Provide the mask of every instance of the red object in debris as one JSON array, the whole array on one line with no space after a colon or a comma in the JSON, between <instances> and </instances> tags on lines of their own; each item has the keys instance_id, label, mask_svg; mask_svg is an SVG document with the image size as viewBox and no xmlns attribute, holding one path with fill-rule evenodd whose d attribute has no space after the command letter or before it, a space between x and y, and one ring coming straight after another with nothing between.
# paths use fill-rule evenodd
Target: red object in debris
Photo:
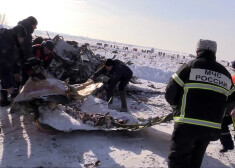
<instances>
[{"instance_id":1,"label":"red object in debris","mask_svg":"<svg viewBox=\"0 0 235 168\"><path fill-rule=\"evenodd\" d=\"M235 74L231 76L233 77L232 78L233 84L235 84Z\"/></svg>"}]
</instances>

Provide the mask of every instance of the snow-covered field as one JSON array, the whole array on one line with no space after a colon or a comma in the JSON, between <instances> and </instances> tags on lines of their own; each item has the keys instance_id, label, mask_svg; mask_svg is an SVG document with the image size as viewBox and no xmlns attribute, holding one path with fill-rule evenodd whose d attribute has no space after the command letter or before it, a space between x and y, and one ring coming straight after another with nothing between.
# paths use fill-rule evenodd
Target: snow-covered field
<instances>
[{"instance_id":1,"label":"snow-covered field","mask_svg":"<svg viewBox=\"0 0 235 168\"><path fill-rule=\"evenodd\" d=\"M169 150L170 140L173 127L173 121L148 128L138 131L78 131L70 133L53 133L39 131L33 124L33 118L30 114L22 115L17 113L9 114L9 108L0 108L0 121L1 125L0 144L0 167L108 167L167 167L167 158ZM139 118L146 118L158 116L163 116L170 113L171 109L164 98L164 91L167 83L170 77L178 68L183 63L192 59L187 53L183 53L154 49L154 53L146 53L145 50L151 50L151 48L117 43L66 35L62 35L65 40L75 40L81 45L88 42L93 52L107 58L113 58L116 54L116 58L126 62L130 61L134 64L129 65L133 71L135 76L139 77L140 84L130 84L130 87L138 87L151 92L144 94L138 94L137 99L148 99L139 104L134 98L128 96L128 107L131 114ZM218 153L221 146L220 141L215 141L210 144L206 152L203 162L202 167L207 168L235 167L235 151L230 151L224 154ZM120 106L119 98L114 99L114 106ZM36 31L36 35L45 35L45 32ZM228 62L224 61L220 61L223 65L227 66ZM52 38L55 34L49 33ZM102 43L102 46L98 46L97 43ZM124 50L123 47L128 47L128 50ZM150 91L158 91L154 94ZM109 45L104 48L104 44ZM137 51L132 50L137 49Z\"/></svg>"}]
</instances>

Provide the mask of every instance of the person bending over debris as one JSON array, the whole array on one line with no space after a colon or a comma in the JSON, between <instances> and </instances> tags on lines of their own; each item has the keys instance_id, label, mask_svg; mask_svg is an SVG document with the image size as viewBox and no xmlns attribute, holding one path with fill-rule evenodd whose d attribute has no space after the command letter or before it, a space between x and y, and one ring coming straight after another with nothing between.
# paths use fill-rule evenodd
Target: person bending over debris
<instances>
[{"instance_id":1,"label":"person bending over debris","mask_svg":"<svg viewBox=\"0 0 235 168\"><path fill-rule=\"evenodd\" d=\"M0 70L1 90L1 98L0 105L3 106L7 106L11 104L11 103L8 99L8 93L13 95L14 89L16 86L16 76L14 71L17 59L18 60L19 53L17 52L21 50L20 47L23 42L26 35L26 31L23 26L19 25L18 25L10 29L6 29L4 28L0 29Z\"/></svg>"},{"instance_id":2,"label":"person bending over debris","mask_svg":"<svg viewBox=\"0 0 235 168\"><path fill-rule=\"evenodd\" d=\"M128 110L126 100L126 93L125 89L127 85L132 77L133 73L131 69L121 61L119 60L117 60L107 59L104 66L93 75L90 79L94 80L99 76L103 74L103 75L107 75L110 78L107 83L108 85L106 92L107 92L107 100L109 103L109 105L112 104L114 92L116 85L120 82L118 88L119 86L119 92L121 100L121 112L127 112Z\"/></svg>"},{"instance_id":3,"label":"person bending over debris","mask_svg":"<svg viewBox=\"0 0 235 168\"><path fill-rule=\"evenodd\" d=\"M226 105L228 99L234 100L235 96L234 88L231 75L224 66L216 62L216 54L217 46L216 42L208 40L199 40L196 50L197 58L181 66L177 72L173 74L166 88L166 92L165 97L168 103L173 107L174 113L174 119L175 123L174 130L172 134L170 151L168 159L169 159L168 164L169 168L177 168L181 167L188 168L198 168L200 167L207 147L211 141L214 141L219 139L221 131L221 125Z\"/></svg>"},{"instance_id":4,"label":"person bending over debris","mask_svg":"<svg viewBox=\"0 0 235 168\"><path fill-rule=\"evenodd\" d=\"M40 68L42 68L47 69L49 66L53 58L53 50L55 46L54 42L52 40L49 40L45 41L41 44L39 44L33 45L32 50L32 52L34 56L33 58L29 58L26 62L23 67L22 74L22 80L21 84L24 85L28 79L30 77L28 76L36 77L37 72L38 70L40 74Z\"/></svg>"}]
</instances>

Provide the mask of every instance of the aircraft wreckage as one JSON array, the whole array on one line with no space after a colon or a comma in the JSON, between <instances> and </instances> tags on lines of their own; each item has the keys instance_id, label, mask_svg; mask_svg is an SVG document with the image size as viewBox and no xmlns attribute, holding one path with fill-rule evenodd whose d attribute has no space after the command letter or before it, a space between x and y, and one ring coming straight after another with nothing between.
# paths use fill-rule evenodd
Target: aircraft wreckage
<instances>
[{"instance_id":1,"label":"aircraft wreckage","mask_svg":"<svg viewBox=\"0 0 235 168\"><path fill-rule=\"evenodd\" d=\"M121 129L130 130L137 130L157 124L168 121L172 119L172 114L162 117L150 118L146 120L140 120L129 113L125 113L114 110L108 109L107 102L101 99L104 84L101 82L94 83L93 81L87 79L103 64L105 60L99 57L95 56L93 52L89 49L87 45L84 45L80 47L72 45L67 42L61 37L57 35L53 40L56 45L54 52L56 53L48 71L43 73L46 79L34 81L30 78L29 79L14 100L12 105L11 112L16 112L20 111L24 113L33 113L35 116L35 125L41 130L70 132L77 130L117 130Z\"/></svg>"}]
</instances>

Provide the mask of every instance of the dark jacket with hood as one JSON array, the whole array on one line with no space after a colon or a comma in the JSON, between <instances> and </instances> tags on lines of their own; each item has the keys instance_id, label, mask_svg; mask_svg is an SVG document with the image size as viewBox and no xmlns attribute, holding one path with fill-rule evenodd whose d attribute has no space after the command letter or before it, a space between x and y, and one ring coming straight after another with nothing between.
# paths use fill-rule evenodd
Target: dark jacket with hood
<instances>
[{"instance_id":1,"label":"dark jacket with hood","mask_svg":"<svg viewBox=\"0 0 235 168\"><path fill-rule=\"evenodd\" d=\"M29 17L23 20L18 22L18 25L22 25L25 29L27 33L27 36L26 36L24 41L22 45L23 51L23 53L21 53L21 58L19 58L23 61L21 62L25 62L27 59L32 57L32 34L34 31L33 27L31 26L36 25L37 25L37 20L32 16Z\"/></svg>"},{"instance_id":2,"label":"dark jacket with hood","mask_svg":"<svg viewBox=\"0 0 235 168\"><path fill-rule=\"evenodd\" d=\"M112 69L109 71L106 70L105 66L99 70L94 74L94 78L95 78L103 74L104 75L108 76L110 79L108 83L110 86L114 88L117 84L119 81L123 80L127 80L129 81L132 77L133 73L131 69L121 61L119 60L114 60L114 64Z\"/></svg>"},{"instance_id":3,"label":"dark jacket with hood","mask_svg":"<svg viewBox=\"0 0 235 168\"><path fill-rule=\"evenodd\" d=\"M201 52L196 59L190 62L185 64L174 74L172 76L166 88L166 92L165 97L168 103L173 107L174 111L174 121L179 124L191 124L196 126L200 126L210 130L216 130L216 133L219 137L221 126L222 120L227 101L234 89L231 77L231 75L224 66L216 62L216 58L214 53L208 50Z\"/></svg>"},{"instance_id":4,"label":"dark jacket with hood","mask_svg":"<svg viewBox=\"0 0 235 168\"><path fill-rule=\"evenodd\" d=\"M14 31L13 29L9 29L4 28L0 29L0 76L3 88L8 88L13 87L13 81L12 76L15 66L17 58L18 59L20 48L20 46L18 42L17 36Z\"/></svg>"}]
</instances>

